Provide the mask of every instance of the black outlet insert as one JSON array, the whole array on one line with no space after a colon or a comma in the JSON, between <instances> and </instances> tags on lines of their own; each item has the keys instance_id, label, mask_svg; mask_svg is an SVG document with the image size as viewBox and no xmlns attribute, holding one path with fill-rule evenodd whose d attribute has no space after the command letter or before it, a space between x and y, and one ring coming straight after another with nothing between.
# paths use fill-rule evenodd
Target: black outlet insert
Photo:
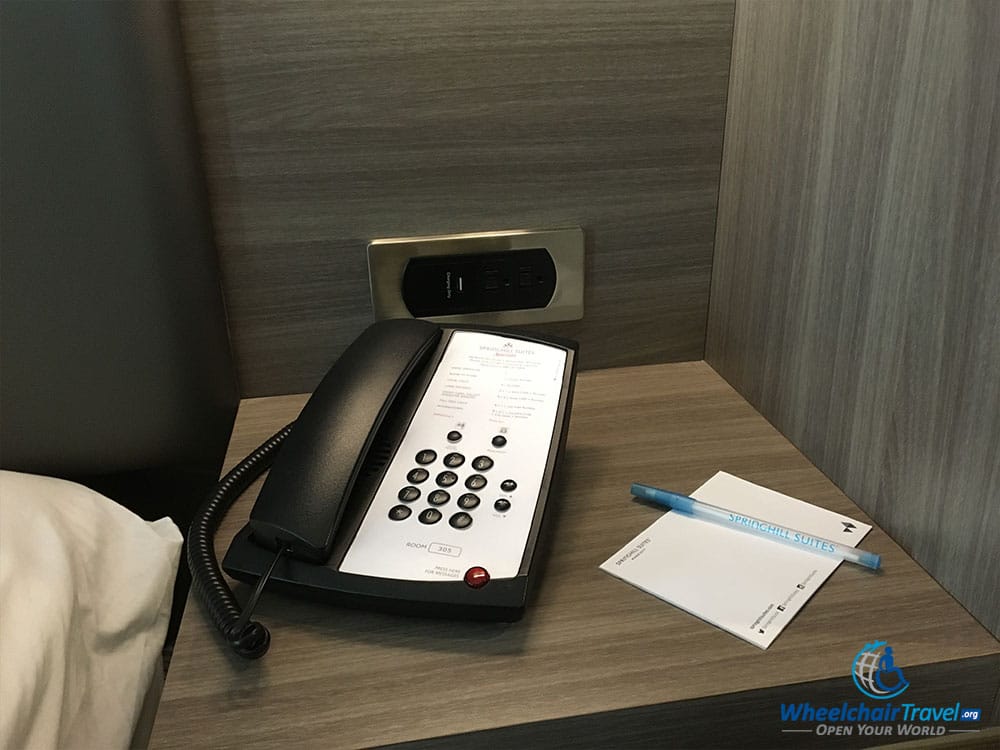
<instances>
[{"instance_id":1,"label":"black outlet insert","mask_svg":"<svg viewBox=\"0 0 1000 750\"><path fill-rule=\"evenodd\" d=\"M545 308L553 297L556 283L556 269L550 253L545 247L485 253L415 257L409 259L403 273L402 292L403 302L413 317L428 317L537 308Z\"/></svg>"}]
</instances>

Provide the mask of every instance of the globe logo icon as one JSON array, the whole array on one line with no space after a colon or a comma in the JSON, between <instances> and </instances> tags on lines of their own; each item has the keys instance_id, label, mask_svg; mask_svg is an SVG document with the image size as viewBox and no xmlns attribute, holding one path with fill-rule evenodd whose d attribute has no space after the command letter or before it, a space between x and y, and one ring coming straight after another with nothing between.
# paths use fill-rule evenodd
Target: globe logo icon
<instances>
[{"instance_id":1,"label":"globe logo icon","mask_svg":"<svg viewBox=\"0 0 1000 750\"><path fill-rule=\"evenodd\" d=\"M887 641L877 641L866 645L856 654L852 668L852 677L857 688L864 694L874 699L885 700L899 695L909 687L909 683L903 675L902 669L894 664L894 655L892 647L887 645Z\"/></svg>"}]
</instances>

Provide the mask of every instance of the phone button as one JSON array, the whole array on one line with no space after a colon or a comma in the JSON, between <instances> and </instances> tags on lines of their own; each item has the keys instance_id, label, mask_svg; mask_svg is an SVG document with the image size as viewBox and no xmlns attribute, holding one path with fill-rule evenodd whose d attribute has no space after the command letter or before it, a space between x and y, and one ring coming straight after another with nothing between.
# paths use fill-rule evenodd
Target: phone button
<instances>
[{"instance_id":1,"label":"phone button","mask_svg":"<svg viewBox=\"0 0 1000 750\"><path fill-rule=\"evenodd\" d=\"M457 482L458 478L454 472L449 471L445 471L438 474L436 478L437 484L442 487L448 487L453 485Z\"/></svg>"},{"instance_id":2,"label":"phone button","mask_svg":"<svg viewBox=\"0 0 1000 750\"><path fill-rule=\"evenodd\" d=\"M432 463L436 460L437 456L435 451L429 449L425 449L417 452L415 459L418 464L425 465Z\"/></svg>"},{"instance_id":3,"label":"phone button","mask_svg":"<svg viewBox=\"0 0 1000 750\"><path fill-rule=\"evenodd\" d=\"M391 520L398 521L406 520L411 514L411 510L409 507L402 505L398 505L391 508L388 515Z\"/></svg>"},{"instance_id":4,"label":"phone button","mask_svg":"<svg viewBox=\"0 0 1000 750\"><path fill-rule=\"evenodd\" d=\"M436 523L442 518L442 514L436 508L427 508L419 514L418 518L420 522L428 525Z\"/></svg>"},{"instance_id":5,"label":"phone button","mask_svg":"<svg viewBox=\"0 0 1000 750\"><path fill-rule=\"evenodd\" d=\"M439 489L431 492L428 496L428 502L433 505L437 506L445 504L450 500L450 496L448 492Z\"/></svg>"},{"instance_id":6,"label":"phone button","mask_svg":"<svg viewBox=\"0 0 1000 750\"><path fill-rule=\"evenodd\" d=\"M462 438L462 433L457 431L450 431L447 435L447 441L454 443L460 441Z\"/></svg>"},{"instance_id":7,"label":"phone button","mask_svg":"<svg viewBox=\"0 0 1000 750\"><path fill-rule=\"evenodd\" d=\"M517 486L517 484L514 480L510 479L506 479L500 485L501 489L505 492L511 492L515 490Z\"/></svg>"},{"instance_id":8,"label":"phone button","mask_svg":"<svg viewBox=\"0 0 1000 750\"><path fill-rule=\"evenodd\" d=\"M506 499L502 498L495 501L494 507L497 511L504 512L508 511L510 509L511 505L510 501Z\"/></svg>"},{"instance_id":9,"label":"phone button","mask_svg":"<svg viewBox=\"0 0 1000 750\"><path fill-rule=\"evenodd\" d=\"M456 468L462 465L465 461L465 458L461 453L453 452L448 454L444 457L443 462L448 468Z\"/></svg>"},{"instance_id":10,"label":"phone button","mask_svg":"<svg viewBox=\"0 0 1000 750\"><path fill-rule=\"evenodd\" d=\"M464 579L465 583L472 588L476 589L481 588L489 582L490 576L487 570L482 567L477 566L469 569L465 574Z\"/></svg>"},{"instance_id":11,"label":"phone button","mask_svg":"<svg viewBox=\"0 0 1000 750\"><path fill-rule=\"evenodd\" d=\"M507 443L507 439L502 435L497 435L493 437L491 442L494 447L500 448L504 447Z\"/></svg>"},{"instance_id":12,"label":"phone button","mask_svg":"<svg viewBox=\"0 0 1000 750\"><path fill-rule=\"evenodd\" d=\"M398 494L398 499L404 502L411 502L420 497L420 490L412 486L407 486L400 490Z\"/></svg>"},{"instance_id":13,"label":"phone button","mask_svg":"<svg viewBox=\"0 0 1000 750\"><path fill-rule=\"evenodd\" d=\"M464 529L471 525L473 520L469 514L463 512L459 512L451 516L448 523L454 528L459 529Z\"/></svg>"},{"instance_id":14,"label":"phone button","mask_svg":"<svg viewBox=\"0 0 1000 750\"><path fill-rule=\"evenodd\" d=\"M429 472L423 468L415 468L408 473L407 476L408 481L417 484L424 482L429 477Z\"/></svg>"},{"instance_id":15,"label":"phone button","mask_svg":"<svg viewBox=\"0 0 1000 750\"><path fill-rule=\"evenodd\" d=\"M478 474L473 474L466 479L465 486L471 490L480 490L486 486L487 482L486 478Z\"/></svg>"},{"instance_id":16,"label":"phone button","mask_svg":"<svg viewBox=\"0 0 1000 750\"><path fill-rule=\"evenodd\" d=\"M465 493L459 497L457 502L460 508L467 510L476 508L480 504L480 500L478 496L472 493Z\"/></svg>"},{"instance_id":17,"label":"phone button","mask_svg":"<svg viewBox=\"0 0 1000 750\"><path fill-rule=\"evenodd\" d=\"M488 471L494 464L493 460L487 456L477 456L472 462L473 469L477 471Z\"/></svg>"}]
</instances>

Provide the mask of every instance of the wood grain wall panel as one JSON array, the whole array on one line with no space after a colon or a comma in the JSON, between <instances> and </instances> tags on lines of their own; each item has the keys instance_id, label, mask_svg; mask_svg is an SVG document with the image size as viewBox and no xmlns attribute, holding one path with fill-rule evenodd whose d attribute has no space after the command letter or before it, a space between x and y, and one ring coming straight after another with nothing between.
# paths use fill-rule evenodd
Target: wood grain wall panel
<instances>
[{"instance_id":1,"label":"wood grain wall panel","mask_svg":"<svg viewBox=\"0 0 1000 750\"><path fill-rule=\"evenodd\" d=\"M961 2L910 2L738 3L706 359L995 633L1000 631L1000 283L1000 15L1000 4L984 0Z\"/></svg>"},{"instance_id":2,"label":"wood grain wall panel","mask_svg":"<svg viewBox=\"0 0 1000 750\"><path fill-rule=\"evenodd\" d=\"M182 4L185 37L209 180L234 348L244 396L306 391L371 318L365 247L372 237L577 225L587 230L585 317L581 321L546 325L547 330L579 339L583 368L701 358L703 353L734 6L732 0L641 0L630 2L487 2L419 0L407 3L339 2L232 3L199 1Z\"/></svg>"}]
</instances>

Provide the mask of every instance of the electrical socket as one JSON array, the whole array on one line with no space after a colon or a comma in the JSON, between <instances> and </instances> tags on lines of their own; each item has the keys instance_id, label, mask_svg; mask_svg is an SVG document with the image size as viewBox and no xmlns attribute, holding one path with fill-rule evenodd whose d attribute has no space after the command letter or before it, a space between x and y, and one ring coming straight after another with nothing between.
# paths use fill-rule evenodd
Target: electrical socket
<instances>
[{"instance_id":1,"label":"electrical socket","mask_svg":"<svg viewBox=\"0 0 1000 750\"><path fill-rule=\"evenodd\" d=\"M551 230L519 230L419 237L375 239L367 247L372 304L376 319L418 317L441 323L472 323L492 325L518 325L579 319L583 317L584 259L584 233L580 227Z\"/></svg>"}]
</instances>

